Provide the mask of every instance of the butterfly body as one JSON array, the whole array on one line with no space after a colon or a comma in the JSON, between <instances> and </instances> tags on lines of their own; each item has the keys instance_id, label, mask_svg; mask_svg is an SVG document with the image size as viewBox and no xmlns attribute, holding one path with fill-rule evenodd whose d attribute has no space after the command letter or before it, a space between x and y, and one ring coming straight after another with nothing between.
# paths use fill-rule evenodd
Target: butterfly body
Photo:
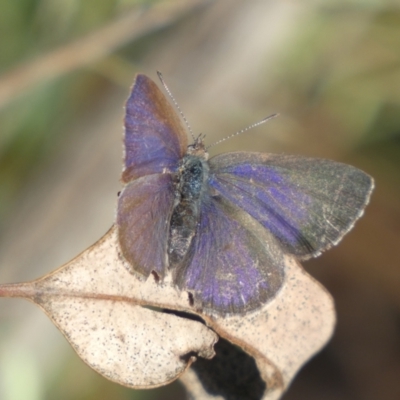
<instances>
[{"instance_id":1,"label":"butterfly body","mask_svg":"<svg viewBox=\"0 0 400 400\"><path fill-rule=\"evenodd\" d=\"M119 245L131 272L146 280L152 272L162 279L169 273L177 289L188 292L188 303L197 311L216 316L238 315L257 310L277 295L285 280L285 257L290 256L302 260L318 255L339 242L362 214L373 187L373 179L356 168L329 160L274 154L242 152L220 154L209 159L201 136L188 146L186 134L177 115L155 83L145 75L138 75L126 105L125 130L125 156L122 180L125 186L119 198L117 217Z\"/></svg>"},{"instance_id":2,"label":"butterfly body","mask_svg":"<svg viewBox=\"0 0 400 400\"><path fill-rule=\"evenodd\" d=\"M185 262L188 263L189 252L191 244L196 232L200 217L201 206L206 190L209 169L206 159L206 154L203 150L200 155L194 154L186 154L182 159L174 177L175 194L174 205L170 222L168 245L168 267L171 269L177 268Z\"/></svg>"}]
</instances>

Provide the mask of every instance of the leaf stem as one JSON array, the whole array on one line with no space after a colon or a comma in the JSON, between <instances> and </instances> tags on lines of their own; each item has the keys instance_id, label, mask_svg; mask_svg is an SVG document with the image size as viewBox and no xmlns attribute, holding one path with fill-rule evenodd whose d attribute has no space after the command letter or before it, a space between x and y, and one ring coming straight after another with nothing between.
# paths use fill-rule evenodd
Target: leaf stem
<instances>
[{"instance_id":1,"label":"leaf stem","mask_svg":"<svg viewBox=\"0 0 400 400\"><path fill-rule=\"evenodd\" d=\"M11 297L28 298L30 299L34 297L36 291L34 286L30 283L16 283L12 284L0 284L0 297Z\"/></svg>"}]
</instances>

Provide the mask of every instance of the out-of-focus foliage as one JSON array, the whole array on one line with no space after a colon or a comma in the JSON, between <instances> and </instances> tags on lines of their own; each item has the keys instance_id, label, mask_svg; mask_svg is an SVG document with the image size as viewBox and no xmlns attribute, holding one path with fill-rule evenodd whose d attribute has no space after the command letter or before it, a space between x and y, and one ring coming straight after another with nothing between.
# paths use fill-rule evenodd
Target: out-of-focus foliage
<instances>
[{"instance_id":1,"label":"out-of-focus foliage","mask_svg":"<svg viewBox=\"0 0 400 400\"><path fill-rule=\"evenodd\" d=\"M113 221L121 162L122 107L135 73L141 71L155 78L155 71L160 69L195 131L207 133L209 144L274 112L280 112L280 118L212 149L213 153L236 150L283 152L331 158L358 166L375 177L377 188L363 218L339 246L305 265L334 295L338 310L338 329L330 345L299 374L284 399L399 399L400 348L398 327L400 294L400 7L397 1L322 1L287 2L255 0L186 1L72 0L0 0L0 99L5 86L17 88L21 79L12 80L18 70L33 78L22 92L7 97L0 108L0 278L2 282L32 279L67 261L103 235ZM178 399L183 393L178 385L153 391L132 391L106 381L82 364L40 312L11 301L0 310L0 398L7 400L21 399L21 382L25 383L24 399ZM132 13L132 30L147 20L146 32L113 47L100 58L85 59L96 47L78 47L90 35L95 35L109 25L117 30L119 19ZM75 68L58 74L70 59L45 64L49 79L35 81L32 69L48 56L76 43ZM186 6L185 12L176 7L178 3ZM168 15L166 22L158 23L163 15ZM93 40L101 48L106 42Z\"/></svg>"}]
</instances>

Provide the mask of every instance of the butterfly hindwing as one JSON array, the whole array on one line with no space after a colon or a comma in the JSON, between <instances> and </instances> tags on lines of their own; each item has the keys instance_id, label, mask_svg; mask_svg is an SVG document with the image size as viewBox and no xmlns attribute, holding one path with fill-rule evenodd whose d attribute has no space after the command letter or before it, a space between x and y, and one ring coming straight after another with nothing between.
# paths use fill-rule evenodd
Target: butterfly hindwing
<instances>
[{"instance_id":1,"label":"butterfly hindwing","mask_svg":"<svg viewBox=\"0 0 400 400\"><path fill-rule=\"evenodd\" d=\"M367 174L351 166L327 160L294 156L257 153L238 152L219 155L209 161L210 167L209 186L226 199L248 213L276 237L284 251L301 259L305 259L319 254L337 243L347 233L362 214L373 187L373 180Z\"/></svg>"},{"instance_id":2,"label":"butterfly hindwing","mask_svg":"<svg viewBox=\"0 0 400 400\"><path fill-rule=\"evenodd\" d=\"M161 173L165 170L174 169L185 152L187 147L187 136L176 113L156 84L147 76L139 74L136 79L126 105L124 145L125 151L124 169L121 180L125 183L142 176L157 173Z\"/></svg>"},{"instance_id":3,"label":"butterfly hindwing","mask_svg":"<svg viewBox=\"0 0 400 400\"><path fill-rule=\"evenodd\" d=\"M128 261L131 271L139 274L139 276L146 277L153 271L157 273L160 278L165 276L168 229L174 201L174 191L171 174L156 174L137 179L127 184L119 198L117 216L118 236L120 245L124 258Z\"/></svg>"},{"instance_id":4,"label":"butterfly hindwing","mask_svg":"<svg viewBox=\"0 0 400 400\"><path fill-rule=\"evenodd\" d=\"M175 271L175 282L180 289L189 291L193 294L195 307L208 314L229 315L240 314L257 309L275 296L282 284L284 276L284 256L277 241L255 221L240 210L219 198L212 198L207 196L203 201L200 219L192 247L192 257L189 263Z\"/></svg>"}]
</instances>

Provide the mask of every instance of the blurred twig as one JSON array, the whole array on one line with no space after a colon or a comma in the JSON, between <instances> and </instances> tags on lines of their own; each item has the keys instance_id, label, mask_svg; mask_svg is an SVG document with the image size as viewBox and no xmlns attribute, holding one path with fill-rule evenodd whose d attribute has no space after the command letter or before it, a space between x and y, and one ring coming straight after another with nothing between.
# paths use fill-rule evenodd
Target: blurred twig
<instances>
[{"instance_id":1,"label":"blurred twig","mask_svg":"<svg viewBox=\"0 0 400 400\"><path fill-rule=\"evenodd\" d=\"M54 50L30 62L22 64L0 77L0 110L16 97L29 88L43 81L47 81L89 64L106 56L125 44L146 34L169 24L202 4L208 4L210 1L198 0L184 1L186 0L172 1L165 0L148 9L136 8L125 15L113 21L108 25L76 41Z\"/></svg>"}]
</instances>

